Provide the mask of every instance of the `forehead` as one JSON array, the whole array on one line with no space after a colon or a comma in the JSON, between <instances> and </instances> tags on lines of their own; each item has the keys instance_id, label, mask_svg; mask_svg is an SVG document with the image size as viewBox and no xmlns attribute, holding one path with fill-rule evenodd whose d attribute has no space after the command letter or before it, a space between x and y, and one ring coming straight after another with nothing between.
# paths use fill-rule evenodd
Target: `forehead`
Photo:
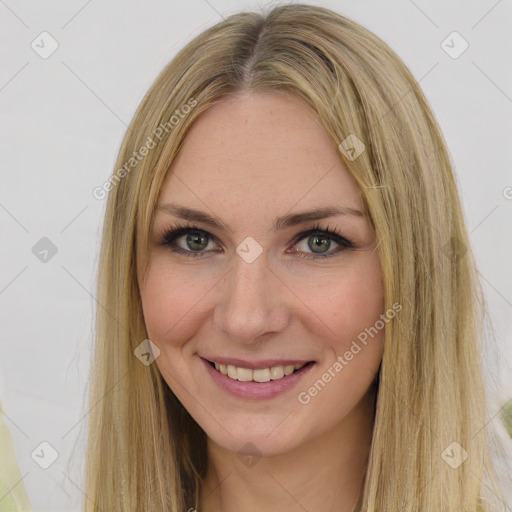
<instances>
[{"instance_id":1,"label":"forehead","mask_svg":"<svg viewBox=\"0 0 512 512\"><path fill-rule=\"evenodd\" d=\"M243 203L247 210L257 212L263 210L290 209L300 202L300 206L320 206L327 202L331 205L341 204L359 209L363 208L359 187L343 163L337 148L315 113L300 98L273 94L248 94L223 100L202 114L191 128L162 186L159 203L180 199L181 203L198 206L202 202L212 209L221 210Z\"/></svg>"}]
</instances>

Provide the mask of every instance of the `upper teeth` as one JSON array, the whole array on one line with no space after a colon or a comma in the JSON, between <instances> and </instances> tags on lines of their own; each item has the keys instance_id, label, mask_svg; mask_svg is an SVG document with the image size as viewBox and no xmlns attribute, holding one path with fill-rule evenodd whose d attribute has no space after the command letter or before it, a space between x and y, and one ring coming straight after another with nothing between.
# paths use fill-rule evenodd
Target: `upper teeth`
<instances>
[{"instance_id":1,"label":"upper teeth","mask_svg":"<svg viewBox=\"0 0 512 512\"><path fill-rule=\"evenodd\" d=\"M255 369L255 370L217 363L215 362L215 368L223 374L235 380L244 381L269 382L271 380L277 380L286 376L303 367L304 364L277 366L261 369Z\"/></svg>"}]
</instances>

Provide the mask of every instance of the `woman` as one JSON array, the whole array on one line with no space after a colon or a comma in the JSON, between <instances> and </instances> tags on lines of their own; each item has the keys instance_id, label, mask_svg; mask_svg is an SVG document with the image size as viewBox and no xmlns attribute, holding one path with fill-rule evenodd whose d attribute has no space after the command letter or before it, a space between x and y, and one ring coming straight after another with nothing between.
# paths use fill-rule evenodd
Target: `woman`
<instances>
[{"instance_id":1,"label":"woman","mask_svg":"<svg viewBox=\"0 0 512 512\"><path fill-rule=\"evenodd\" d=\"M160 74L138 109L122 144L115 172L106 188L109 194L104 227L99 278L96 357L92 386L86 493L86 510L217 511L245 510L422 511L504 511L489 454L489 421L479 353L483 304L447 148L429 106L411 73L386 44L358 24L324 8L294 4L276 7L266 15L239 13L212 27L188 44Z\"/></svg>"}]
</instances>

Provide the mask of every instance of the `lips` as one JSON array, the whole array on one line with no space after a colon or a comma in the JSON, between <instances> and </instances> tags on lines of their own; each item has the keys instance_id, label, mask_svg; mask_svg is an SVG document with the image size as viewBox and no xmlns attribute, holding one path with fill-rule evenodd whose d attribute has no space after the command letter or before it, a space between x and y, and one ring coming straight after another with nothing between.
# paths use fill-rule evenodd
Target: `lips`
<instances>
[{"instance_id":1,"label":"lips","mask_svg":"<svg viewBox=\"0 0 512 512\"><path fill-rule=\"evenodd\" d=\"M266 382L279 380L298 371L310 363L315 361L279 360L275 359L271 360L263 360L256 362L242 361L238 359L218 357L211 360L202 358L207 363L218 372L236 381L266 383Z\"/></svg>"},{"instance_id":2,"label":"lips","mask_svg":"<svg viewBox=\"0 0 512 512\"><path fill-rule=\"evenodd\" d=\"M215 362L201 357L203 364L214 383L229 394L246 399L269 399L281 394L295 387L305 376L310 373L315 365L315 361L308 361L304 364L300 362L296 363L297 369L292 365L262 367L263 362L253 363L241 362L247 366L256 366L255 370L217 362L218 370ZM225 361L236 361L232 359L218 358ZM286 375L283 369L289 367ZM290 364L292 361L279 360ZM271 362L275 364L276 359Z\"/></svg>"}]
</instances>

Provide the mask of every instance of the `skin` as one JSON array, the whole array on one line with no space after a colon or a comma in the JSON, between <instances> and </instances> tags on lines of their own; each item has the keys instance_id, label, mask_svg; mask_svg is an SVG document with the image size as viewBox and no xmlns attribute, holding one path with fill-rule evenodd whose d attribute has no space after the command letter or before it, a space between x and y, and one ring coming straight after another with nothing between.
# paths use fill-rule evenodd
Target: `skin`
<instances>
[{"instance_id":1,"label":"skin","mask_svg":"<svg viewBox=\"0 0 512 512\"><path fill-rule=\"evenodd\" d=\"M161 351L155 362L168 385L208 436L208 471L201 491L200 512L332 510L351 512L357 500L366 465L373 425L373 398L368 391L382 356L383 330L379 331L308 404L299 403L298 394L308 390L345 353L363 330L374 325L384 311L383 285L372 225L365 212L359 187L343 163L339 151L314 113L296 96L246 93L223 101L202 114L191 129L161 188L158 204L173 203L199 209L232 226L233 233L198 222L192 222L211 236L202 258L180 255L158 242L174 223L188 223L162 210L156 213L146 278L138 277L148 336ZM214 384L199 356L208 354L251 360L272 358L314 360L316 365L295 387L271 399L247 400L231 396ZM271 230L275 218L283 215L325 206L350 207L363 212L362 216L340 215L317 221L310 221L275 232ZM333 254L329 258L303 259L291 248L310 256L317 254L307 244L317 239L310 234L294 243L296 236L316 226L338 230L357 247L336 252L341 245L333 241L322 244L318 252ZM264 252L249 264L235 250L248 235L257 240ZM182 235L176 245L187 251L199 250Z\"/></svg>"}]
</instances>

